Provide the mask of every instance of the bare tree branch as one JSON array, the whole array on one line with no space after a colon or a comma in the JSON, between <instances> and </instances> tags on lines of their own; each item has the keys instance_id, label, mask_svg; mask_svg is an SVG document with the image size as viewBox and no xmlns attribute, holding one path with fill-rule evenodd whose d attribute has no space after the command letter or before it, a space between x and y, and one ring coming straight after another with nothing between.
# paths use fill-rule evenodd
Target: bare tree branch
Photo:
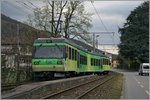
<instances>
[{"instance_id":1,"label":"bare tree branch","mask_svg":"<svg viewBox=\"0 0 150 100\"><path fill-rule=\"evenodd\" d=\"M52 4L47 0L50 6L52 7Z\"/></svg>"},{"instance_id":2,"label":"bare tree branch","mask_svg":"<svg viewBox=\"0 0 150 100\"><path fill-rule=\"evenodd\" d=\"M56 34L58 30L58 28L62 14L62 12L67 3L67 0L62 7L60 12L57 24L55 32ZM61 2L62 4L62 1Z\"/></svg>"}]
</instances>

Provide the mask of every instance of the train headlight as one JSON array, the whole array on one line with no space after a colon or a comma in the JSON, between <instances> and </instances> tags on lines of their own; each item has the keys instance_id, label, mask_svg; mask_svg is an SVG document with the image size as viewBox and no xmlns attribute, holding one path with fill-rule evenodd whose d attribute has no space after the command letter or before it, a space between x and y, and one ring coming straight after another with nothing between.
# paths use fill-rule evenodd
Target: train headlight
<instances>
[{"instance_id":1,"label":"train headlight","mask_svg":"<svg viewBox=\"0 0 150 100\"><path fill-rule=\"evenodd\" d=\"M61 61L57 61L57 64L61 65L63 62Z\"/></svg>"},{"instance_id":2,"label":"train headlight","mask_svg":"<svg viewBox=\"0 0 150 100\"><path fill-rule=\"evenodd\" d=\"M35 64L33 65L38 65L39 63L39 61L37 61L33 63Z\"/></svg>"}]
</instances>

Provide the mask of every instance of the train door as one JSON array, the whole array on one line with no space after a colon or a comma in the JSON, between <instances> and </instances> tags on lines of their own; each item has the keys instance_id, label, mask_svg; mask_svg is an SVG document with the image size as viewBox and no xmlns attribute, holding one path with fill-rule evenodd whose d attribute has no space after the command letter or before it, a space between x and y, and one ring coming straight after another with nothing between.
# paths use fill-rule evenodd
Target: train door
<instances>
[{"instance_id":1,"label":"train door","mask_svg":"<svg viewBox=\"0 0 150 100\"><path fill-rule=\"evenodd\" d=\"M77 67L79 70L80 62L80 54L77 50Z\"/></svg>"}]
</instances>

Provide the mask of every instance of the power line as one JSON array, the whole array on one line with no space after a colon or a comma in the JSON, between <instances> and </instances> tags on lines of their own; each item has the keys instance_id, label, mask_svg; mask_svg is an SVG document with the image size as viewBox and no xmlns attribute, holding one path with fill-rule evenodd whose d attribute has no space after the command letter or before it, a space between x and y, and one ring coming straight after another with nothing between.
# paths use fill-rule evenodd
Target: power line
<instances>
[{"instance_id":1,"label":"power line","mask_svg":"<svg viewBox=\"0 0 150 100\"><path fill-rule=\"evenodd\" d=\"M99 14L97 10L91 0L91 3L95 11L98 16L98 17L103 25L106 31L108 31L107 27L105 26L100 15Z\"/></svg>"},{"instance_id":2,"label":"power line","mask_svg":"<svg viewBox=\"0 0 150 100\"><path fill-rule=\"evenodd\" d=\"M18 3L31 10L32 8L32 10L34 9L25 3L21 1L15 1Z\"/></svg>"},{"instance_id":3,"label":"power line","mask_svg":"<svg viewBox=\"0 0 150 100\"><path fill-rule=\"evenodd\" d=\"M104 23L103 22L103 21L97 10L94 5L92 1L91 2L91 3L96 13L102 24L107 32L108 32L108 30ZM111 38L113 42L114 46L115 44L114 39L115 38L111 36Z\"/></svg>"},{"instance_id":4,"label":"power line","mask_svg":"<svg viewBox=\"0 0 150 100\"><path fill-rule=\"evenodd\" d=\"M36 8L40 8L39 7L34 5L32 2L28 1L26 1Z\"/></svg>"}]
</instances>

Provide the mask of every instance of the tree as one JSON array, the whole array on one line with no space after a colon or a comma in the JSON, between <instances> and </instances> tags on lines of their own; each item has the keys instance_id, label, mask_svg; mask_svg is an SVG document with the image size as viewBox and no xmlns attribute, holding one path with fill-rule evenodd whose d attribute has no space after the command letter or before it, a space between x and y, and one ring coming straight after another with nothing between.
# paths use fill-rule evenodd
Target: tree
<instances>
[{"instance_id":1,"label":"tree","mask_svg":"<svg viewBox=\"0 0 150 100\"><path fill-rule=\"evenodd\" d=\"M41 8L37 8L33 10L33 15L30 15L28 19L28 24L32 26L41 30L48 31L53 37L57 37L61 35L61 31L64 31L64 37L67 38L70 36L68 35L73 35L73 37L79 36L79 37L87 39L85 38L89 37L87 33L88 33L88 30L91 26L91 18L92 14L85 11L83 3L83 1L51 1L46 1L46 6L44 6ZM81 33L82 34L77 34L77 33Z\"/></svg>"},{"instance_id":2,"label":"tree","mask_svg":"<svg viewBox=\"0 0 150 100\"><path fill-rule=\"evenodd\" d=\"M149 62L149 1L146 2L145 2L138 7L132 11L131 12L129 16L127 17L127 21L124 25L123 28L120 28L119 31L121 34L121 42L119 46L120 51L119 52L120 57L121 57L126 60L130 60L131 64L130 62L131 67L136 67L132 69L137 69L136 64L137 65L141 64L139 63Z\"/></svg>"}]
</instances>

